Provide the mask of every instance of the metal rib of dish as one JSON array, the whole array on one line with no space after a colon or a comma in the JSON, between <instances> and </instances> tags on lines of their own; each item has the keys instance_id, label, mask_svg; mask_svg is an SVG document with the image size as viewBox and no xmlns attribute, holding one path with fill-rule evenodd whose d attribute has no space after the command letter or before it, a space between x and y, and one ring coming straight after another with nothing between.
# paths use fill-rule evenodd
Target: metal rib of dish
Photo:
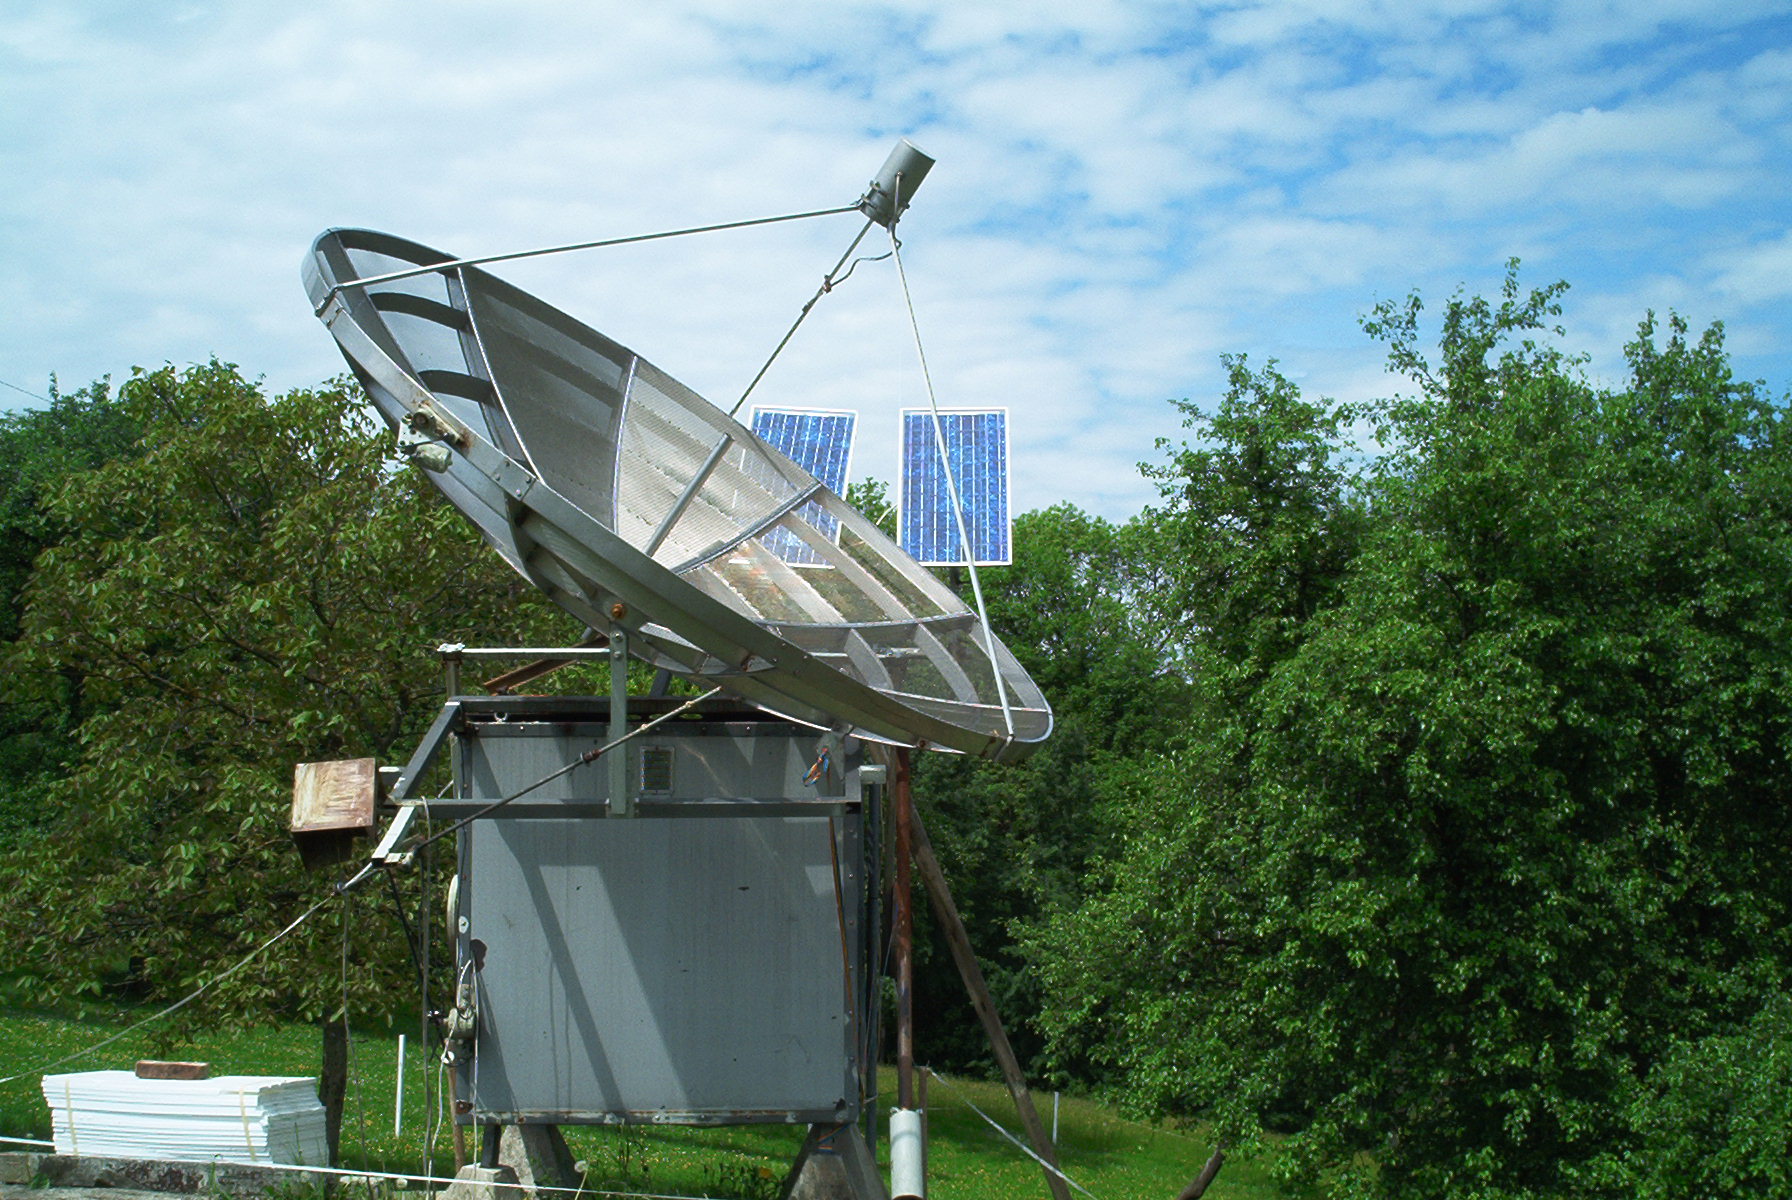
<instances>
[{"instance_id":1,"label":"metal rib of dish","mask_svg":"<svg viewBox=\"0 0 1792 1200\"><path fill-rule=\"evenodd\" d=\"M649 662L727 689L761 708L821 727L847 725L880 741L934 745L994 759L1019 758L1050 734L1051 708L1031 678L958 597L853 508L712 405L629 350L481 269L461 265L382 284L356 281L453 260L425 246L371 231L336 229L319 236L302 272L313 305L388 424L443 443L451 452L429 478L514 568L592 629L624 628L634 651Z\"/></svg>"}]
</instances>

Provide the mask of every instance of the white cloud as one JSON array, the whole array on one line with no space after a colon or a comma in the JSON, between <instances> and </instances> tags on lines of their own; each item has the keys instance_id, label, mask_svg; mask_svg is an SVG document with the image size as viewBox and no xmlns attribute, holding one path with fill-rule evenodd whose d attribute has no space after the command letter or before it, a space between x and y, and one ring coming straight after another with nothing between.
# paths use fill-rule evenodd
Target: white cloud
<instances>
[{"instance_id":1,"label":"white cloud","mask_svg":"<svg viewBox=\"0 0 1792 1200\"><path fill-rule=\"evenodd\" d=\"M1310 391L1350 396L1383 386L1379 353L1354 326L1375 296L1493 285L1507 253L1583 284L1569 312L1615 351L1646 304L1730 317L1760 374L1787 374L1783 200L1792 53L1758 7L1692 0L1588 6L1285 0L1203 7L1115 0L1051 7L908 0L846 5L809 0L748 9L720 0L637 6L623 18L598 6L516 6L457 0L420 8L332 1L156 4L15 0L0 19L0 273L0 379L39 391L52 371L68 386L136 364L228 357L284 388L335 373L341 363L298 292L297 259L326 225L369 224L467 255L850 203L900 133L940 159L902 230L930 359L945 402L1013 402L1017 501L1027 508L1066 498L1118 517L1151 493L1133 467L1177 421L1165 398L1217 396L1222 349L1276 357ZM844 218L511 264L501 272L615 335L724 404L743 387L858 225ZM867 437L920 394L890 264L870 264L821 305L763 387L785 402L864 405Z\"/></svg>"},{"instance_id":2,"label":"white cloud","mask_svg":"<svg viewBox=\"0 0 1792 1200\"><path fill-rule=\"evenodd\" d=\"M1792 297L1792 230L1744 247L1719 251L1710 256L1710 265L1715 271L1714 290L1720 295L1749 307L1758 306Z\"/></svg>"}]
</instances>

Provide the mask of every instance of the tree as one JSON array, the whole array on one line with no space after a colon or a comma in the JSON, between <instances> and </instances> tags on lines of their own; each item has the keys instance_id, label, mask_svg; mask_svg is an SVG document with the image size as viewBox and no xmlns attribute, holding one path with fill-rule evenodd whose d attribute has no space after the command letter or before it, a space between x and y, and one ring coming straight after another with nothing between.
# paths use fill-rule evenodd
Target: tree
<instances>
[{"instance_id":1,"label":"tree","mask_svg":"<svg viewBox=\"0 0 1792 1200\"><path fill-rule=\"evenodd\" d=\"M1049 910L1079 911L1090 891L1090 859L1118 850L1117 825L1101 799L1137 758L1190 739L1215 740L1240 717L1235 699L1292 649L1310 616L1330 602L1355 545L1361 517L1340 462L1342 413L1328 403L1306 401L1273 364L1255 371L1243 357L1227 359L1230 388L1213 415L1186 401L1176 404L1195 436L1143 470L1159 484L1163 502L1119 527L1063 504L1016 520L1014 564L985 572L991 620L1053 703L1056 725L1052 740L1018 769L932 756L918 766L916 792L1018 1050L1037 1073L1047 1067L1037 1026L1053 964L1028 963L1017 940ZM962 1004L962 991L945 950L924 938L918 956L917 1007L936 1061L952 1065L985 1064L982 1034ZM1062 1078L1100 1076L1116 1065L1071 1039L1059 1039L1056 1072Z\"/></svg>"},{"instance_id":2,"label":"tree","mask_svg":"<svg viewBox=\"0 0 1792 1200\"><path fill-rule=\"evenodd\" d=\"M20 635L22 591L39 554L65 537L67 528L47 511L47 495L67 477L130 451L136 432L105 379L73 393L61 393L52 382L49 406L0 416L0 641L11 642ZM10 678L0 682L0 836L36 821L45 808L42 789L66 766L67 749L83 716L83 679L73 670L65 670L51 687L18 689Z\"/></svg>"},{"instance_id":3,"label":"tree","mask_svg":"<svg viewBox=\"0 0 1792 1200\"><path fill-rule=\"evenodd\" d=\"M1224 357L1229 387L1211 415L1186 400L1175 402L1194 438L1177 446L1158 440L1167 460L1140 467L1158 486L1164 503L1144 511L1137 536L1150 540L1139 558L1155 568L1149 585L1133 592L1156 626L1172 634L1167 644L1193 657L1182 665L1192 674L1223 670L1248 686L1288 655L1306 631L1306 622L1334 601L1345 567L1356 550L1362 518L1345 465L1343 430L1350 413L1327 401L1307 401L1272 361L1255 372L1243 355Z\"/></svg>"},{"instance_id":4,"label":"tree","mask_svg":"<svg viewBox=\"0 0 1792 1200\"><path fill-rule=\"evenodd\" d=\"M1326 400L1308 401L1272 364L1255 371L1243 357L1227 357L1228 389L1211 415L1187 400L1176 403L1194 437L1178 446L1159 441L1166 460L1142 467L1163 498L1126 527L1128 580L1120 596L1157 657L1180 683L1179 693L1148 698L1158 720L1104 765L1082 809L1106 835L1075 896L1058 896L1046 918L1017 922L1043 1004L1039 1017L1056 1062L1077 1075L1110 1082L1141 1109L1187 1113L1206 1104L1187 1077L1155 1052L1187 1054L1198 996L1189 994L1172 953L1184 931L1202 922L1184 881L1199 873L1227 874L1257 850L1252 828L1226 825L1237 810L1220 798L1252 787L1261 714L1250 698L1311 631L1311 618L1335 603L1363 532L1364 514L1343 462L1345 412Z\"/></svg>"},{"instance_id":5,"label":"tree","mask_svg":"<svg viewBox=\"0 0 1792 1200\"><path fill-rule=\"evenodd\" d=\"M1146 622L1134 599L1142 587L1138 529L1114 525L1064 504L1016 518L1012 565L984 569L983 582L991 622L1053 704L1055 728L1051 739L1020 765L996 765L951 755L923 754L916 765L916 797L1018 1054L1038 1071L1040 1040L1032 1025L1042 1001L1038 976L1020 959L1013 930L1048 906L1074 904L1081 895L1085 864L1108 834L1095 805L1099 778L1114 760L1175 735L1184 721L1188 685L1165 661L1166 632ZM916 1002L919 1035L931 1061L947 1068L991 1068L993 1062L946 946L930 921L918 924Z\"/></svg>"},{"instance_id":6,"label":"tree","mask_svg":"<svg viewBox=\"0 0 1792 1200\"><path fill-rule=\"evenodd\" d=\"M50 499L49 515L70 533L37 560L9 672L47 688L67 671L79 672L90 696L71 769L52 789L53 818L0 856L6 884L35 900L0 915L0 927L33 977L54 995L123 980L145 998L175 999L237 960L329 890L327 881L303 875L286 831L294 762L367 755L388 762L405 754L437 706L442 683L430 649L437 641L538 635L529 625L554 619L536 593L516 580L415 473L395 468L386 434L354 391L340 384L267 398L232 367L218 364L135 373L119 392L120 411L141 436L132 451L68 478ZM388 1013L415 980L394 923L372 918L384 895L370 888L349 898L342 912L313 920L213 993L195 1020L325 1019L346 1003L357 1014Z\"/></svg>"},{"instance_id":7,"label":"tree","mask_svg":"<svg viewBox=\"0 0 1792 1200\"><path fill-rule=\"evenodd\" d=\"M897 515L895 504L889 499L887 482L874 478L868 477L862 480L849 483L843 497L846 502L866 517L883 532L893 538L897 536Z\"/></svg>"},{"instance_id":8,"label":"tree","mask_svg":"<svg viewBox=\"0 0 1792 1200\"><path fill-rule=\"evenodd\" d=\"M1295 1173L1343 1192L1400 1196L1634 1195L1668 1139L1643 1127L1641 1091L1684 1097L1687 1044L1736 1045L1788 974L1791 890L1778 866L1792 724L1792 645L1784 596L1792 571L1787 411L1731 376L1718 327L1693 342L1674 318L1664 345L1651 318L1628 349L1633 376L1624 389L1600 389L1548 342L1561 287L1522 292L1513 272L1498 302L1457 297L1445 309L1439 362L1419 352L1419 299L1379 306L1367 324L1419 392L1367 410L1386 447L1361 484L1366 524L1329 603L1296 618L1292 648L1232 694L1240 717L1115 779L1108 801L1126 835L1085 912L1064 912L1030 944L1054 997L1047 1021L1059 1046L1109 1062L1134 1103L1159 1111L1212 1114L1234 1141L1285 1126ZM1273 623L1242 646L1273 644L1286 594L1269 590L1245 608Z\"/></svg>"},{"instance_id":9,"label":"tree","mask_svg":"<svg viewBox=\"0 0 1792 1200\"><path fill-rule=\"evenodd\" d=\"M1626 1118L1637 1134L1642 1171L1613 1171L1614 1188L1633 1184L1635 1195L1650 1200L1697 1196L1784 1196L1792 1193L1792 1026L1792 1000L1771 980L1745 988L1750 994L1766 993L1760 1007L1749 1019L1703 1037L1676 1038L1639 1087Z\"/></svg>"},{"instance_id":10,"label":"tree","mask_svg":"<svg viewBox=\"0 0 1792 1200\"><path fill-rule=\"evenodd\" d=\"M37 555L63 537L66 530L45 508L46 495L68 476L129 452L137 437L120 399L112 394L108 380L101 380L74 393L63 393L52 384L48 407L0 414L0 527L6 531L0 549L0 637L11 641L19 635L19 598Z\"/></svg>"}]
</instances>

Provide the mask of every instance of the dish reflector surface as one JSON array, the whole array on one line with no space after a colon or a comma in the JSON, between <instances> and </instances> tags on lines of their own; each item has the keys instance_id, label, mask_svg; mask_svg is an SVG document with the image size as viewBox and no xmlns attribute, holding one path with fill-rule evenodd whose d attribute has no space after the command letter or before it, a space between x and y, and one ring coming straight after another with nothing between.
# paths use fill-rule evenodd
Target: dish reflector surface
<instances>
[{"instance_id":1,"label":"dish reflector surface","mask_svg":"<svg viewBox=\"0 0 1792 1200\"><path fill-rule=\"evenodd\" d=\"M856 415L849 411L755 407L752 416L752 432L838 495L845 494ZM822 561L801 541L773 536L774 549L785 562L798 566L820 565ZM817 505L806 506L804 516L831 537L837 537L838 523Z\"/></svg>"},{"instance_id":2,"label":"dish reflector surface","mask_svg":"<svg viewBox=\"0 0 1792 1200\"><path fill-rule=\"evenodd\" d=\"M1027 673L955 595L817 479L658 368L555 308L475 267L461 266L366 286L356 280L453 260L422 245L366 230L330 230L317 239L303 271L312 303L388 424L448 446L447 466L428 476L513 567L594 630L627 629L632 651L652 663L729 690L766 710L819 726L848 726L883 741L932 744L997 759L1019 757L1051 733L1051 709ZM815 561L793 563L792 549Z\"/></svg>"}]
</instances>

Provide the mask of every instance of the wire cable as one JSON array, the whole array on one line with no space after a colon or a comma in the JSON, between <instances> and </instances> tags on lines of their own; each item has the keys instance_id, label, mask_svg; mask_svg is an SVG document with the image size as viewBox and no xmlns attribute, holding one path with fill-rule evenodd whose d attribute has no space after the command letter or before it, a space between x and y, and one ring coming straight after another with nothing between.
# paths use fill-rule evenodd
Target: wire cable
<instances>
[{"instance_id":1,"label":"wire cable","mask_svg":"<svg viewBox=\"0 0 1792 1200\"><path fill-rule=\"evenodd\" d=\"M870 230L875 222L869 218L831 270L826 273L818 290L802 307L796 319L773 350L771 354L727 413L730 418L735 416L785 348L819 300L852 273L852 267L837 281L834 276L847 261Z\"/></svg>"},{"instance_id":2,"label":"wire cable","mask_svg":"<svg viewBox=\"0 0 1792 1200\"><path fill-rule=\"evenodd\" d=\"M989 658L1007 731L1011 738L1014 733L1011 705L1002 668L996 654L993 632L989 622L975 557L972 551L964 509L944 437L941 415L927 362L911 294L900 254L900 242L892 225L889 230L893 257L896 265L930 408L935 440L953 509L965 564L968 568L978 617L982 625L986 652ZM901 175L897 176L897 188L901 186Z\"/></svg>"},{"instance_id":3,"label":"wire cable","mask_svg":"<svg viewBox=\"0 0 1792 1200\"><path fill-rule=\"evenodd\" d=\"M350 879L334 886L331 893L308 908L284 928L227 969L201 985L188 995L91 1046L17 1074L0 1079L0 1085L42 1074L108 1047L134 1032L183 1008L242 969L290 934L316 913L357 885L374 869L370 862Z\"/></svg>"},{"instance_id":4,"label":"wire cable","mask_svg":"<svg viewBox=\"0 0 1792 1200\"><path fill-rule=\"evenodd\" d=\"M419 1005L419 1068L422 1098L421 1104L422 1122L421 1134L424 1169L433 1170L433 1149L430 1138L433 1109L431 1101L429 1060L433 1049L429 1036L431 1025L429 1018L429 964L430 956L429 901L432 863L430 854L425 850L415 858L419 868L418 926L420 933L419 974L420 980ZM423 807L423 826L426 830L429 823L428 801L426 797Z\"/></svg>"},{"instance_id":5,"label":"wire cable","mask_svg":"<svg viewBox=\"0 0 1792 1200\"><path fill-rule=\"evenodd\" d=\"M828 816L826 834L829 846L842 968L842 979L849 1021L857 1027L857 1001L853 994L853 975L848 943L843 884L840 865L835 820L834 816Z\"/></svg>"},{"instance_id":6,"label":"wire cable","mask_svg":"<svg viewBox=\"0 0 1792 1200\"><path fill-rule=\"evenodd\" d=\"M341 911L341 1016L343 1036L345 1083L352 1078L355 1097L358 1147L363 1160L367 1154L367 1126L362 1082L354 1067L353 1033L350 1018L350 988L349 971L350 949L350 911L346 898ZM348 1098L345 1092L342 1103L342 1116L346 1119Z\"/></svg>"},{"instance_id":7,"label":"wire cable","mask_svg":"<svg viewBox=\"0 0 1792 1200\"><path fill-rule=\"evenodd\" d=\"M426 978L426 971L417 939L404 909L395 874L388 870L385 874L388 883L396 916L403 931L414 965L418 968L420 980Z\"/></svg>"},{"instance_id":8,"label":"wire cable","mask_svg":"<svg viewBox=\"0 0 1792 1200\"><path fill-rule=\"evenodd\" d=\"M436 1152L442 1130L450 1121L447 1111L448 1082L447 1077L447 1066L438 1059L437 1068L437 1106L433 1113L434 1122L432 1134L429 1119L425 1123L425 1152L423 1158L426 1171L434 1172ZM427 1193L433 1197L433 1187Z\"/></svg>"},{"instance_id":9,"label":"wire cable","mask_svg":"<svg viewBox=\"0 0 1792 1200\"><path fill-rule=\"evenodd\" d=\"M948 1078L930 1068L923 1068L931 1078L943 1084L957 1095L968 1107L1005 1138L1045 1170L1061 1179L1068 1185L1092 1200L1097 1200L1093 1193L1072 1179L1059 1168L1048 1162L974 1103L966 1094L954 1086Z\"/></svg>"},{"instance_id":10,"label":"wire cable","mask_svg":"<svg viewBox=\"0 0 1792 1200\"><path fill-rule=\"evenodd\" d=\"M50 397L32 391L3 379L0 379L0 385L46 403L55 403Z\"/></svg>"},{"instance_id":11,"label":"wire cable","mask_svg":"<svg viewBox=\"0 0 1792 1200\"><path fill-rule=\"evenodd\" d=\"M723 688L718 686L693 698L676 708L642 724L621 737L587 751L558 769L435 833L428 836L414 847L413 851L421 849L444 837L457 832L472 822L486 817L497 810L582 766L595 761L604 754L721 692Z\"/></svg>"},{"instance_id":12,"label":"wire cable","mask_svg":"<svg viewBox=\"0 0 1792 1200\"><path fill-rule=\"evenodd\" d=\"M349 287L365 287L453 269L589 249L610 247L705 233L738 229L858 211L859 203L841 207L637 235L567 244L470 258L450 260L341 282L331 287L315 308L315 313L320 316L340 292Z\"/></svg>"}]
</instances>

